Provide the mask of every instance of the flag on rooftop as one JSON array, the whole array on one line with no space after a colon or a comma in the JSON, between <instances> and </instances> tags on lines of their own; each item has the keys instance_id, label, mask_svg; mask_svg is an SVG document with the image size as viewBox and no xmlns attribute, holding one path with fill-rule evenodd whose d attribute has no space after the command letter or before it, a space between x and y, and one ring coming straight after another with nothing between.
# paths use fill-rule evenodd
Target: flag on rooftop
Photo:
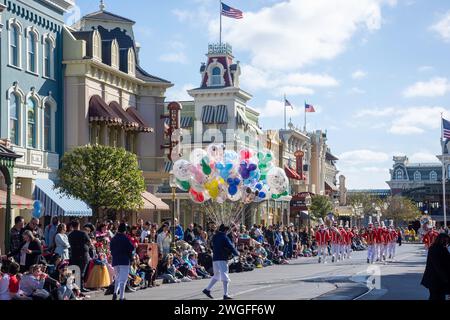
<instances>
[{"instance_id":1,"label":"flag on rooftop","mask_svg":"<svg viewBox=\"0 0 450 320\"><path fill-rule=\"evenodd\" d=\"M242 19L243 17L243 13L242 11L231 7L227 5L222 2L221 4L222 6L221 14L224 16L231 18L238 19Z\"/></svg>"},{"instance_id":2,"label":"flag on rooftop","mask_svg":"<svg viewBox=\"0 0 450 320\"><path fill-rule=\"evenodd\" d=\"M314 105L310 105L306 103L305 104L305 112L309 112L311 113L316 112L313 106Z\"/></svg>"},{"instance_id":3,"label":"flag on rooftop","mask_svg":"<svg viewBox=\"0 0 450 320\"><path fill-rule=\"evenodd\" d=\"M442 135L443 139L450 139L450 121L445 119L442 119L443 123L443 130Z\"/></svg>"},{"instance_id":4,"label":"flag on rooftop","mask_svg":"<svg viewBox=\"0 0 450 320\"><path fill-rule=\"evenodd\" d=\"M285 107L288 106L290 106L293 110L293 105L285 98Z\"/></svg>"}]
</instances>

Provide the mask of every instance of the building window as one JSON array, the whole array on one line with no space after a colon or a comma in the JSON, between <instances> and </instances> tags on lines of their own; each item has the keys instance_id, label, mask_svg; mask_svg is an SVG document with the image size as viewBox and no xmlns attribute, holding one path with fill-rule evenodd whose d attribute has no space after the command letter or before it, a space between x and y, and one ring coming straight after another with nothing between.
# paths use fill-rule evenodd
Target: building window
<instances>
[{"instance_id":1,"label":"building window","mask_svg":"<svg viewBox=\"0 0 450 320\"><path fill-rule=\"evenodd\" d=\"M11 141L13 144L18 145L19 143L19 118L20 102L20 98L15 94L13 92L10 96L10 104L9 108L10 118L10 132L9 136Z\"/></svg>"},{"instance_id":2,"label":"building window","mask_svg":"<svg viewBox=\"0 0 450 320\"><path fill-rule=\"evenodd\" d=\"M399 169L399 170L396 171L396 180L403 180L403 171Z\"/></svg>"},{"instance_id":3,"label":"building window","mask_svg":"<svg viewBox=\"0 0 450 320\"><path fill-rule=\"evenodd\" d=\"M20 67L19 50L20 52L20 31L19 26L14 25L11 30L10 41L10 63L16 67Z\"/></svg>"},{"instance_id":4,"label":"building window","mask_svg":"<svg viewBox=\"0 0 450 320\"><path fill-rule=\"evenodd\" d=\"M29 98L27 102L27 146L29 147L36 148L36 120L37 112L36 103L33 99Z\"/></svg>"},{"instance_id":5,"label":"building window","mask_svg":"<svg viewBox=\"0 0 450 320\"><path fill-rule=\"evenodd\" d=\"M101 48L102 45L101 42L101 37L98 31L94 31L93 38L93 58L99 61L103 60L102 59L102 55Z\"/></svg>"},{"instance_id":6,"label":"building window","mask_svg":"<svg viewBox=\"0 0 450 320\"><path fill-rule=\"evenodd\" d=\"M50 78L52 77L51 70L51 64L52 48L52 44L50 40L48 39L46 39L44 45L44 76Z\"/></svg>"},{"instance_id":7,"label":"building window","mask_svg":"<svg viewBox=\"0 0 450 320\"><path fill-rule=\"evenodd\" d=\"M135 75L136 66L135 61L135 57L134 52L132 48L130 48L128 54L128 74Z\"/></svg>"},{"instance_id":8,"label":"building window","mask_svg":"<svg viewBox=\"0 0 450 320\"><path fill-rule=\"evenodd\" d=\"M90 137L90 141L91 145L97 145L99 144L100 130L100 126L96 124L92 124L91 126Z\"/></svg>"},{"instance_id":9,"label":"building window","mask_svg":"<svg viewBox=\"0 0 450 320\"><path fill-rule=\"evenodd\" d=\"M27 58L28 71L35 73L37 73L36 63L36 59L37 55L36 56L37 48L37 37L35 33L31 31L28 34L27 56Z\"/></svg>"},{"instance_id":10,"label":"building window","mask_svg":"<svg viewBox=\"0 0 450 320\"><path fill-rule=\"evenodd\" d=\"M212 70L212 79L211 84L214 86L220 86L222 82L221 79L221 69L218 67L214 67Z\"/></svg>"},{"instance_id":11,"label":"building window","mask_svg":"<svg viewBox=\"0 0 450 320\"><path fill-rule=\"evenodd\" d=\"M118 45L117 40L113 40L111 47L111 66L114 68L119 68L119 49Z\"/></svg>"},{"instance_id":12,"label":"building window","mask_svg":"<svg viewBox=\"0 0 450 320\"><path fill-rule=\"evenodd\" d=\"M414 173L414 180L416 181L420 181L421 179L421 173L417 171Z\"/></svg>"},{"instance_id":13,"label":"building window","mask_svg":"<svg viewBox=\"0 0 450 320\"><path fill-rule=\"evenodd\" d=\"M437 173L434 171L433 170L430 174L430 180L433 181L437 181Z\"/></svg>"},{"instance_id":14,"label":"building window","mask_svg":"<svg viewBox=\"0 0 450 320\"><path fill-rule=\"evenodd\" d=\"M52 151L52 134L51 125L52 127L51 112L52 112L51 107L48 103L45 104L44 113L44 150L48 151Z\"/></svg>"}]
</instances>

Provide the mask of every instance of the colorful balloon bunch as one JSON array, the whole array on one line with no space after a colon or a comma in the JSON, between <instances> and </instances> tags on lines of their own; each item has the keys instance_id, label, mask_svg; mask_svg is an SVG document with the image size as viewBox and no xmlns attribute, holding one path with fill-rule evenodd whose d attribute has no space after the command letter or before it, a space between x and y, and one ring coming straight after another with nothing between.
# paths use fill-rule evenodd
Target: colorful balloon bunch
<instances>
[{"instance_id":1,"label":"colorful balloon bunch","mask_svg":"<svg viewBox=\"0 0 450 320\"><path fill-rule=\"evenodd\" d=\"M211 144L205 149L193 149L189 160L181 159L174 163L173 172L176 178L178 188L189 193L192 200L196 203L204 203L210 199L218 203L223 203L228 200L235 202L240 201L246 204L255 203L270 199L276 199L288 195L289 181L283 169L273 165L273 155L269 152L258 152L244 148L237 153L233 150L227 150L224 144Z\"/></svg>"}]
</instances>

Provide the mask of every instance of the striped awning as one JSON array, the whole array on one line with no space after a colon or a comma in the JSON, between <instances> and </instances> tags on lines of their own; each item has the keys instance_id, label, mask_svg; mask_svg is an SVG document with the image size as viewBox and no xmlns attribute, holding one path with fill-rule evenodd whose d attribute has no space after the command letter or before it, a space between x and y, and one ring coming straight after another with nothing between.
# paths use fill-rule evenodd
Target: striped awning
<instances>
[{"instance_id":1,"label":"striped awning","mask_svg":"<svg viewBox=\"0 0 450 320\"><path fill-rule=\"evenodd\" d=\"M32 210L33 206L34 200L30 199L20 196L12 194L11 197L11 205L13 209L20 209L18 210L25 209ZM0 190L0 208L6 208L6 204L7 192L3 190Z\"/></svg>"},{"instance_id":2,"label":"striped awning","mask_svg":"<svg viewBox=\"0 0 450 320\"><path fill-rule=\"evenodd\" d=\"M36 179L36 186L34 194L35 199L41 201L45 217L46 216L60 216L83 217L87 217L92 216L92 210L83 201L76 199L67 197L66 195L61 194L59 190L55 188L54 182L47 179Z\"/></svg>"},{"instance_id":3,"label":"striped awning","mask_svg":"<svg viewBox=\"0 0 450 320\"><path fill-rule=\"evenodd\" d=\"M173 166L173 163L170 161L166 161L164 165L164 172L166 172L166 173L171 171Z\"/></svg>"},{"instance_id":4,"label":"striped awning","mask_svg":"<svg viewBox=\"0 0 450 320\"><path fill-rule=\"evenodd\" d=\"M144 202L144 206L143 209L145 210L149 210L166 211L170 210L169 205L168 205L159 198L149 192L145 191L142 194L142 198Z\"/></svg>"},{"instance_id":5,"label":"striped awning","mask_svg":"<svg viewBox=\"0 0 450 320\"><path fill-rule=\"evenodd\" d=\"M205 124L213 124L215 121L215 108L214 106L206 105L208 106L204 106L202 112L202 122Z\"/></svg>"},{"instance_id":6,"label":"striped awning","mask_svg":"<svg viewBox=\"0 0 450 320\"><path fill-rule=\"evenodd\" d=\"M263 131L255 124L250 121L246 116L243 110L239 109L235 109L237 110L237 124L246 126L257 133L258 134L263 134Z\"/></svg>"},{"instance_id":7,"label":"striped awning","mask_svg":"<svg viewBox=\"0 0 450 320\"><path fill-rule=\"evenodd\" d=\"M215 123L218 124L226 124L228 121L228 110L226 105L220 105L216 107L215 119Z\"/></svg>"}]
</instances>

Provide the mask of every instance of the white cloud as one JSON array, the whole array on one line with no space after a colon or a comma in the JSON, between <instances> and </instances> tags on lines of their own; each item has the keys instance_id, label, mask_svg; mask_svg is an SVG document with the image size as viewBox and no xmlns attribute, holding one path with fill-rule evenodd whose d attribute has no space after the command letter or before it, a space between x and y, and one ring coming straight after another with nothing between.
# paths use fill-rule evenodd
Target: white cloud
<instances>
[{"instance_id":1,"label":"white cloud","mask_svg":"<svg viewBox=\"0 0 450 320\"><path fill-rule=\"evenodd\" d=\"M187 91L196 87L195 85L189 83L181 86L176 85L173 87L168 89L167 93L167 97L166 101L189 101L194 99L187 93Z\"/></svg>"},{"instance_id":2,"label":"white cloud","mask_svg":"<svg viewBox=\"0 0 450 320\"><path fill-rule=\"evenodd\" d=\"M357 87L353 87L349 90L349 94L353 94L357 95L360 94L364 94L366 91Z\"/></svg>"},{"instance_id":3,"label":"white cloud","mask_svg":"<svg viewBox=\"0 0 450 320\"><path fill-rule=\"evenodd\" d=\"M387 123L388 132L399 135L416 134L421 134L428 130L434 130L440 128L441 123L441 113L443 113L445 118L450 116L449 108L426 106L420 106L418 107L394 107L365 109L360 111L352 117L359 119L358 123L361 125L373 125L374 121L374 118L381 118L385 117L390 119L385 120L381 119L377 120L380 123Z\"/></svg>"},{"instance_id":4,"label":"white cloud","mask_svg":"<svg viewBox=\"0 0 450 320\"><path fill-rule=\"evenodd\" d=\"M418 152L413 154L409 157L409 161L413 163L423 163L438 162L438 160L436 157L436 155L434 155L428 152Z\"/></svg>"},{"instance_id":5,"label":"white cloud","mask_svg":"<svg viewBox=\"0 0 450 320\"><path fill-rule=\"evenodd\" d=\"M357 80L365 78L367 75L368 74L364 71L360 70L355 70L357 71L353 72L351 76L353 80L354 79Z\"/></svg>"},{"instance_id":6,"label":"white cloud","mask_svg":"<svg viewBox=\"0 0 450 320\"><path fill-rule=\"evenodd\" d=\"M285 107L283 101L272 100L268 100L263 108L253 107L256 111L260 112L260 117L265 118L284 117L284 111ZM286 107L286 114L288 122L290 117L291 118L300 116L303 113L301 112L302 108L299 108L294 105L294 108Z\"/></svg>"},{"instance_id":7,"label":"white cloud","mask_svg":"<svg viewBox=\"0 0 450 320\"><path fill-rule=\"evenodd\" d=\"M242 68L241 83L251 91L266 90L270 91L273 95L278 96L285 94L288 95L310 95L315 93L313 88L322 87L335 87L339 85L339 82L331 76L327 74L318 74L294 72L288 73L267 71L250 65L243 65Z\"/></svg>"},{"instance_id":8,"label":"white cloud","mask_svg":"<svg viewBox=\"0 0 450 320\"><path fill-rule=\"evenodd\" d=\"M419 97L435 97L442 96L446 94L450 91L450 83L447 78L439 77L435 77L426 82L417 82L404 90L403 95L408 98Z\"/></svg>"},{"instance_id":9,"label":"white cloud","mask_svg":"<svg viewBox=\"0 0 450 320\"><path fill-rule=\"evenodd\" d=\"M448 11L441 19L429 28L432 31L438 34L444 41L449 42L450 40L450 11Z\"/></svg>"},{"instance_id":10,"label":"white cloud","mask_svg":"<svg viewBox=\"0 0 450 320\"><path fill-rule=\"evenodd\" d=\"M167 53L160 56L159 59L160 61L174 63L186 64L188 61L188 59L186 55L182 52L173 52L171 53Z\"/></svg>"},{"instance_id":11,"label":"white cloud","mask_svg":"<svg viewBox=\"0 0 450 320\"><path fill-rule=\"evenodd\" d=\"M389 158L388 154L383 152L378 152L366 149L361 149L359 150L347 151L338 156L339 160L344 164L355 165L367 163L378 163L387 161Z\"/></svg>"},{"instance_id":12,"label":"white cloud","mask_svg":"<svg viewBox=\"0 0 450 320\"><path fill-rule=\"evenodd\" d=\"M300 68L322 60L330 60L345 51L347 45L353 36L360 30L366 30L373 32L381 28L382 21L381 10L383 5L395 5L396 1L374 0L343 0L338 3L327 0L289 0L265 7L255 12L246 12L244 19L237 21L230 19L224 19L224 39L231 42L237 48L251 53L251 64L267 70L291 70ZM217 39L219 22L215 19L209 23L210 39Z\"/></svg>"},{"instance_id":13,"label":"white cloud","mask_svg":"<svg viewBox=\"0 0 450 320\"><path fill-rule=\"evenodd\" d=\"M434 67L433 66L425 65L424 66L420 66L418 69L419 72L429 72L434 70Z\"/></svg>"}]
</instances>

